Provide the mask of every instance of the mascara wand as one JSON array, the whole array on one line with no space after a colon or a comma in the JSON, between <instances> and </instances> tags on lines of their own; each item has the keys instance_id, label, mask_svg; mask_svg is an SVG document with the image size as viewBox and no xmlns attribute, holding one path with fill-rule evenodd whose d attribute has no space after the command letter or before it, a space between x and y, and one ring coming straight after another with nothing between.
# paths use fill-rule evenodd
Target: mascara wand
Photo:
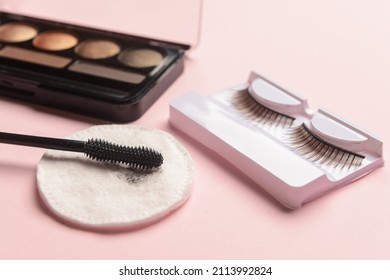
<instances>
[{"instance_id":1,"label":"mascara wand","mask_svg":"<svg viewBox=\"0 0 390 280\"><path fill-rule=\"evenodd\" d=\"M52 138L36 136L0 132L0 143L12 144L51 149L85 153L88 158L99 161L103 161L113 163L121 163L127 165L132 168L143 170L150 170L155 169L161 166L163 162L163 156L158 152L150 148L144 147L131 147L114 144L101 139L90 139L86 141Z\"/></svg>"}]
</instances>

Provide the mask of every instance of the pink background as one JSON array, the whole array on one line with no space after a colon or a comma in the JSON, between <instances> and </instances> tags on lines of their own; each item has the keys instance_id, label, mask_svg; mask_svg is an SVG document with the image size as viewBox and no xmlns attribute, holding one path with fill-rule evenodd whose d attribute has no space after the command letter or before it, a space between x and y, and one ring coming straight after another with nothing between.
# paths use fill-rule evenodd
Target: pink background
<instances>
[{"instance_id":1,"label":"pink background","mask_svg":"<svg viewBox=\"0 0 390 280\"><path fill-rule=\"evenodd\" d=\"M389 119L390 69L390 1L312 1L308 0L288 1L242 0L238 1L205 0L201 45L187 59L185 72L136 124L163 129L173 134L189 151L194 159L196 171L192 195L184 206L164 220L139 230L119 233L101 233L85 231L64 225L42 207L37 193L35 174L37 164L44 150L0 144L0 259L390 259L390 169L386 166L360 180L327 195L295 211L286 210L243 175L195 142L169 126L169 101L187 91L194 90L206 95L246 81L250 71L255 70L299 95L307 98L311 107L327 109L379 136L385 144L385 161L388 157L386 142L390 143ZM104 122L0 98L0 130L19 133L62 137Z\"/></svg>"}]
</instances>

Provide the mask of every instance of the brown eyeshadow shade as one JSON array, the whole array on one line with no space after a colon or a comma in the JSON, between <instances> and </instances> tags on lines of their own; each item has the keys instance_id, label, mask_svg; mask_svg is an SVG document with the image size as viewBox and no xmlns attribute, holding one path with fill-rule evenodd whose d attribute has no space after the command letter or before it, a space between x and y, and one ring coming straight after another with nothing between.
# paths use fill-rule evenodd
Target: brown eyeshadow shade
<instances>
[{"instance_id":1,"label":"brown eyeshadow shade","mask_svg":"<svg viewBox=\"0 0 390 280\"><path fill-rule=\"evenodd\" d=\"M51 51L59 51L68 49L74 47L78 42L78 41L77 37L70 33L65 31L48 31L38 35L33 41L33 45L37 48L44 50Z\"/></svg>"},{"instance_id":2,"label":"brown eyeshadow shade","mask_svg":"<svg viewBox=\"0 0 390 280\"><path fill-rule=\"evenodd\" d=\"M11 43L15 43L27 41L35 37L38 33L36 29L28 24L14 22L12 23L8 23L0 26L0 41L5 42Z\"/></svg>"},{"instance_id":3,"label":"brown eyeshadow shade","mask_svg":"<svg viewBox=\"0 0 390 280\"><path fill-rule=\"evenodd\" d=\"M72 61L71 59L56 55L26 49L12 46L6 46L0 50L0 57L4 57L31 63L47 66L55 68L63 68L67 65Z\"/></svg>"},{"instance_id":4,"label":"brown eyeshadow shade","mask_svg":"<svg viewBox=\"0 0 390 280\"><path fill-rule=\"evenodd\" d=\"M39 52L11 46L6 46L0 50L0 57L4 57L27 62L38 64L55 68L63 68L67 65L72 61L70 58Z\"/></svg>"},{"instance_id":5,"label":"brown eyeshadow shade","mask_svg":"<svg viewBox=\"0 0 390 280\"><path fill-rule=\"evenodd\" d=\"M132 67L139 68L145 68L155 66L161 63L164 58L162 54L159 52L155 50L149 49L127 49L121 53L118 58L119 61L125 65Z\"/></svg>"},{"instance_id":6,"label":"brown eyeshadow shade","mask_svg":"<svg viewBox=\"0 0 390 280\"><path fill-rule=\"evenodd\" d=\"M87 62L83 61L77 61L69 66L69 70L80 73L96 76L128 83L137 84L141 83L146 77L141 74L130 72L117 69Z\"/></svg>"},{"instance_id":7,"label":"brown eyeshadow shade","mask_svg":"<svg viewBox=\"0 0 390 280\"><path fill-rule=\"evenodd\" d=\"M84 58L91 59L103 59L111 57L117 55L120 51L121 49L119 45L114 42L108 40L98 39L90 39L92 40L88 40L84 41L77 46L75 50L76 54Z\"/></svg>"}]
</instances>

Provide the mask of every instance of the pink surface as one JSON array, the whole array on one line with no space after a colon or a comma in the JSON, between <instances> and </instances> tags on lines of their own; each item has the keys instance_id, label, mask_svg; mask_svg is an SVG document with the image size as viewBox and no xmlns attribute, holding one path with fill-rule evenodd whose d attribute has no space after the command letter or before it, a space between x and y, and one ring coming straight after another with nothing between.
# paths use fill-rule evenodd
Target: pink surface
<instances>
[{"instance_id":1,"label":"pink surface","mask_svg":"<svg viewBox=\"0 0 390 280\"><path fill-rule=\"evenodd\" d=\"M386 165L369 176L331 193L295 211L287 211L240 173L191 139L170 127L168 123L169 101L192 89L206 95L245 81L251 70L255 70L297 94L307 98L311 106L324 108L380 136L385 144L384 159L388 159L387 144L390 140L390 131L387 124L390 116L389 106L390 40L390 3L386 1L328 1L319 3L307 0L291 1L270 1L248 0L234 1L206 0L204 6L203 34L200 46L186 61L186 71L136 124L162 129L171 133L190 151L195 163L195 181L192 195L185 205L167 218L151 226L130 232L106 233L89 232L67 226L54 218L41 204L36 189L35 169L44 150L0 144L0 259L261 259L390 259L390 170ZM62 137L103 122L12 101L0 97L1 131Z\"/></svg>"}]
</instances>

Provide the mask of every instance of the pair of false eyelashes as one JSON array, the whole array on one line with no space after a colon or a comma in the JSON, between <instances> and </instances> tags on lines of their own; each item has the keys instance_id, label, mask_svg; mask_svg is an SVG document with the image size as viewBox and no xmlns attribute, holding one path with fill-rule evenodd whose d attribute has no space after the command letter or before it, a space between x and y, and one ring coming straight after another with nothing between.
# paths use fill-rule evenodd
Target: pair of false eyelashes
<instances>
[{"instance_id":1,"label":"pair of false eyelashes","mask_svg":"<svg viewBox=\"0 0 390 280\"><path fill-rule=\"evenodd\" d=\"M356 169L361 166L365 157L364 156L347 150L330 143L314 133L309 129L305 123L293 127L294 117L275 111L259 103L246 91L241 91L233 96L232 102L233 106L247 118L266 128L279 128L284 131L284 135L283 139L289 147L305 158L324 167L329 167L333 169L345 170Z\"/></svg>"}]
</instances>

